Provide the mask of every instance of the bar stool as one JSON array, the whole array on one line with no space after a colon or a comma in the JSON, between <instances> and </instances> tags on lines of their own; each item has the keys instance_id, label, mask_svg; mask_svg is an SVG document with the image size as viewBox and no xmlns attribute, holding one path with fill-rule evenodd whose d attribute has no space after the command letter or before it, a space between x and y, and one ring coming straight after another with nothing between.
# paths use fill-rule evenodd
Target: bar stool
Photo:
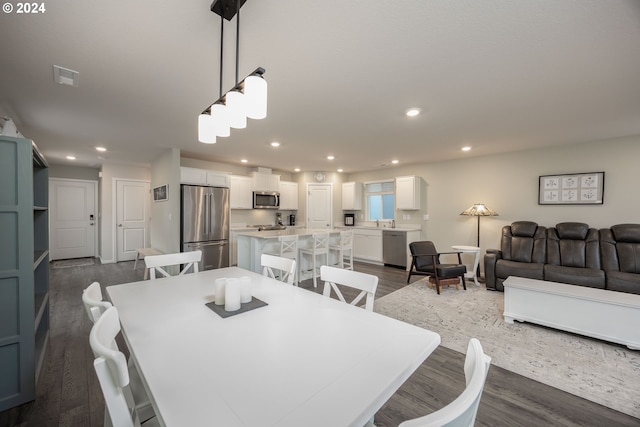
<instances>
[{"instance_id":1,"label":"bar stool","mask_svg":"<svg viewBox=\"0 0 640 427\"><path fill-rule=\"evenodd\" d=\"M312 267L310 270L306 270L312 272L314 287L317 287L317 278L320 277L320 265L328 265L329 243L329 235L328 231L323 233L317 233L313 234L309 245L305 247L300 247L299 250L298 277L299 282L302 278L302 266L305 254L311 257L310 263ZM317 260L319 255L324 257L324 263L318 264Z\"/></svg>"},{"instance_id":2,"label":"bar stool","mask_svg":"<svg viewBox=\"0 0 640 427\"><path fill-rule=\"evenodd\" d=\"M353 231L350 230L346 231L341 231L337 242L329 245L329 251L337 252L338 258L337 266L342 269L353 270Z\"/></svg>"},{"instance_id":3,"label":"bar stool","mask_svg":"<svg viewBox=\"0 0 640 427\"><path fill-rule=\"evenodd\" d=\"M278 242L271 250L263 251L264 254L272 255L287 258L292 259L298 263L298 235L284 235L282 236L278 236ZM294 277L293 282L297 285L298 282Z\"/></svg>"}]
</instances>

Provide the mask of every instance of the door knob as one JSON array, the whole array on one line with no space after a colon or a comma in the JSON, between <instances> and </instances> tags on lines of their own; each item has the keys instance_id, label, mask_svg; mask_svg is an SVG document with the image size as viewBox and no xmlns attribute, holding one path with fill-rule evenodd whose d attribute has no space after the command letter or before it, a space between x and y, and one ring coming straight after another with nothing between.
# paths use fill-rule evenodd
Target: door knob
<instances>
[{"instance_id":1,"label":"door knob","mask_svg":"<svg viewBox=\"0 0 640 427\"><path fill-rule=\"evenodd\" d=\"M122 227L122 224L118 224L118 227Z\"/></svg>"},{"instance_id":2,"label":"door knob","mask_svg":"<svg viewBox=\"0 0 640 427\"><path fill-rule=\"evenodd\" d=\"M93 226L94 224L95 223L91 222L90 225Z\"/></svg>"}]
</instances>

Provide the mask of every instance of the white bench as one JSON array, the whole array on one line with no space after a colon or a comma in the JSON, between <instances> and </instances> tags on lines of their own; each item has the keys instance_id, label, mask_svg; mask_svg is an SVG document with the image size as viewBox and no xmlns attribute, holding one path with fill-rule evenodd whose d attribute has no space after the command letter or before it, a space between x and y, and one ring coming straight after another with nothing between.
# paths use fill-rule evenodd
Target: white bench
<instances>
[{"instance_id":1,"label":"white bench","mask_svg":"<svg viewBox=\"0 0 640 427\"><path fill-rule=\"evenodd\" d=\"M632 350L640 350L640 295L526 278L511 276L504 281L504 318L506 323L512 324L514 320L529 322L625 345Z\"/></svg>"},{"instance_id":2,"label":"white bench","mask_svg":"<svg viewBox=\"0 0 640 427\"><path fill-rule=\"evenodd\" d=\"M137 248L136 251L136 256L134 264L134 271L137 267L137 263L139 259L144 259L145 256L160 255L164 253L154 248ZM149 269L145 267L144 276L144 280L147 280L148 276Z\"/></svg>"}]
</instances>

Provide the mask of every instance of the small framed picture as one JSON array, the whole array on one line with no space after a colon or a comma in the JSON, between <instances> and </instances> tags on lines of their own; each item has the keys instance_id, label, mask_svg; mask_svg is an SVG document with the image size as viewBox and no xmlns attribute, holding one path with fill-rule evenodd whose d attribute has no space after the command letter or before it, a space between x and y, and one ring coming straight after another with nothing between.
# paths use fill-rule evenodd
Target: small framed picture
<instances>
[{"instance_id":1,"label":"small framed picture","mask_svg":"<svg viewBox=\"0 0 640 427\"><path fill-rule=\"evenodd\" d=\"M586 173L539 176L539 199L538 204L543 205L593 204L603 204L604 180L604 172L592 172Z\"/></svg>"},{"instance_id":2,"label":"small framed picture","mask_svg":"<svg viewBox=\"0 0 640 427\"><path fill-rule=\"evenodd\" d=\"M163 201L167 201L168 199L168 185L164 185L157 187L153 188L152 192L153 194L153 200L154 202Z\"/></svg>"}]
</instances>

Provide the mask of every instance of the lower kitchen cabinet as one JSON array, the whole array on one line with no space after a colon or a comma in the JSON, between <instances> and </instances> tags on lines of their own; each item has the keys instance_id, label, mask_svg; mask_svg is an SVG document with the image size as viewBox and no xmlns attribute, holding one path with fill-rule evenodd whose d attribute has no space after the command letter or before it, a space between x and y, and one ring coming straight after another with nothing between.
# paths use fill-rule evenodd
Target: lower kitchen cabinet
<instances>
[{"instance_id":1,"label":"lower kitchen cabinet","mask_svg":"<svg viewBox=\"0 0 640 427\"><path fill-rule=\"evenodd\" d=\"M361 260L382 263L383 259L383 253L382 246L383 242L382 235L382 230L354 229L353 252L354 258Z\"/></svg>"}]
</instances>

